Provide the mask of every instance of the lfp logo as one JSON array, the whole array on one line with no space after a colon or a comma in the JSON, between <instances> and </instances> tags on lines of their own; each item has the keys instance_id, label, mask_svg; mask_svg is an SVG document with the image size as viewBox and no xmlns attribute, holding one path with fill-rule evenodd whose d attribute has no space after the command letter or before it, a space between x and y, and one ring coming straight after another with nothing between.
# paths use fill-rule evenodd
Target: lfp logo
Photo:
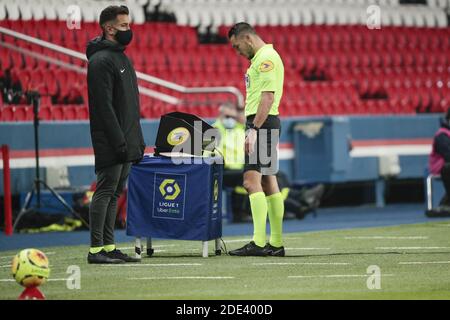
<instances>
[{"instance_id":1,"label":"lfp logo","mask_svg":"<svg viewBox=\"0 0 450 320\"><path fill-rule=\"evenodd\" d=\"M154 188L154 194L153 217L158 218L184 220L184 214L186 182L186 174L181 174L155 173Z\"/></svg>"}]
</instances>

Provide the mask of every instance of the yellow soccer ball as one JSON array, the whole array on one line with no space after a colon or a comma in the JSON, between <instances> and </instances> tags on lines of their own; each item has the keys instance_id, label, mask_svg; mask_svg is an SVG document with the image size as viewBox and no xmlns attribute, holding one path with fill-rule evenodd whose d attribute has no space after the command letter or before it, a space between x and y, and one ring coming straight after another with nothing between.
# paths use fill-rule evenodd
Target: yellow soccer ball
<instances>
[{"instance_id":1,"label":"yellow soccer ball","mask_svg":"<svg viewBox=\"0 0 450 320\"><path fill-rule=\"evenodd\" d=\"M12 274L15 280L21 285L25 287L36 287L44 283L48 278L50 273L49 262L47 257L42 251L35 249L24 249L17 254L13 259L12 264Z\"/></svg>"}]
</instances>

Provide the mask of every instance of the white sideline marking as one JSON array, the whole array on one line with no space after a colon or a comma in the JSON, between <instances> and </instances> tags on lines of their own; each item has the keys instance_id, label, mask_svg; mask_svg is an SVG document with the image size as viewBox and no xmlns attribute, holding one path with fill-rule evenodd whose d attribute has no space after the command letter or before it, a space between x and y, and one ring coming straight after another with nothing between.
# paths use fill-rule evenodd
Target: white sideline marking
<instances>
[{"instance_id":1,"label":"white sideline marking","mask_svg":"<svg viewBox=\"0 0 450 320\"><path fill-rule=\"evenodd\" d=\"M0 259L11 259L15 257L15 255L11 255L13 256L0 256ZM47 252L49 253L44 252L44 254L48 256L49 255L53 255L56 253L54 252Z\"/></svg>"},{"instance_id":2,"label":"white sideline marking","mask_svg":"<svg viewBox=\"0 0 450 320\"><path fill-rule=\"evenodd\" d=\"M425 236L353 236L351 237L344 237L344 239L409 239L413 240L418 239L429 239L429 237Z\"/></svg>"},{"instance_id":3,"label":"white sideline marking","mask_svg":"<svg viewBox=\"0 0 450 320\"><path fill-rule=\"evenodd\" d=\"M186 279L187 280L191 279L208 280L214 280L231 279L235 279L235 277L223 276L224 277L218 276L213 276L209 277L205 276L174 276L172 277L152 277L132 278L127 278L130 280L172 280L170 279L178 280L182 280Z\"/></svg>"},{"instance_id":4,"label":"white sideline marking","mask_svg":"<svg viewBox=\"0 0 450 320\"><path fill-rule=\"evenodd\" d=\"M198 263L179 263L159 264L145 264L137 263L135 264L102 264L103 267L144 267L142 266L157 267L176 266L202 266L202 264Z\"/></svg>"},{"instance_id":5,"label":"white sideline marking","mask_svg":"<svg viewBox=\"0 0 450 320\"><path fill-rule=\"evenodd\" d=\"M331 263L325 262L298 262L300 263L292 262L287 262L283 263L253 263L253 265L352 265L349 263L338 263L340 262L335 263L329 262Z\"/></svg>"},{"instance_id":6,"label":"white sideline marking","mask_svg":"<svg viewBox=\"0 0 450 320\"><path fill-rule=\"evenodd\" d=\"M237 239L229 240L225 240L226 243L241 242L251 241L254 239L250 238L245 238L243 239ZM304 237L293 237L287 236L283 238L286 240L295 240L304 239Z\"/></svg>"},{"instance_id":7,"label":"white sideline marking","mask_svg":"<svg viewBox=\"0 0 450 320\"><path fill-rule=\"evenodd\" d=\"M450 261L430 261L426 262L399 262L399 264L404 265L411 265L428 264L450 264Z\"/></svg>"},{"instance_id":8,"label":"white sideline marking","mask_svg":"<svg viewBox=\"0 0 450 320\"><path fill-rule=\"evenodd\" d=\"M68 278L66 279L63 278L59 279L47 279L47 281L63 281L72 280Z\"/></svg>"},{"instance_id":9,"label":"white sideline marking","mask_svg":"<svg viewBox=\"0 0 450 320\"><path fill-rule=\"evenodd\" d=\"M4 256L0 257L0 259L8 260L13 258L15 256Z\"/></svg>"},{"instance_id":10,"label":"white sideline marking","mask_svg":"<svg viewBox=\"0 0 450 320\"><path fill-rule=\"evenodd\" d=\"M371 275L368 274L362 274L364 275L356 274L358 275L353 274L349 274L345 275L346 274L341 275L337 274L339 275L304 275L292 276L288 276L288 278L348 278L357 277L366 278ZM381 276L385 277L386 276L394 276L394 274L382 274Z\"/></svg>"},{"instance_id":11,"label":"white sideline marking","mask_svg":"<svg viewBox=\"0 0 450 320\"><path fill-rule=\"evenodd\" d=\"M124 250L129 250L133 249L134 251L135 247L131 247L133 248L118 248L118 250L122 250L126 251ZM166 252L168 251L163 249L161 250L157 250L159 249L153 251L155 252L153 253ZM153 246L152 248L154 248Z\"/></svg>"},{"instance_id":12,"label":"white sideline marking","mask_svg":"<svg viewBox=\"0 0 450 320\"><path fill-rule=\"evenodd\" d=\"M197 249L191 248L189 249L187 249L183 251L194 252L200 252L203 250L200 248L195 248Z\"/></svg>"},{"instance_id":13,"label":"white sideline marking","mask_svg":"<svg viewBox=\"0 0 450 320\"><path fill-rule=\"evenodd\" d=\"M16 280L12 279L0 279L0 282L16 282ZM45 281L66 281L69 279L60 279L56 278L58 279L48 279Z\"/></svg>"},{"instance_id":14,"label":"white sideline marking","mask_svg":"<svg viewBox=\"0 0 450 320\"><path fill-rule=\"evenodd\" d=\"M175 244L172 244L168 245L152 245L152 248L156 248L169 247L173 247L177 245ZM124 247L116 248L119 250L130 250L135 249L134 245L133 247Z\"/></svg>"},{"instance_id":15,"label":"white sideline marking","mask_svg":"<svg viewBox=\"0 0 450 320\"><path fill-rule=\"evenodd\" d=\"M285 248L285 250L329 250L332 248L327 248L313 247L307 248L309 247L301 247L299 248Z\"/></svg>"},{"instance_id":16,"label":"white sideline marking","mask_svg":"<svg viewBox=\"0 0 450 320\"><path fill-rule=\"evenodd\" d=\"M224 240L226 244L227 243L244 242L249 242L253 240L252 238L247 238L243 239L238 239L228 240ZM304 238L298 237L288 237L288 236L283 239L288 240L295 240L302 239Z\"/></svg>"},{"instance_id":17,"label":"white sideline marking","mask_svg":"<svg viewBox=\"0 0 450 320\"><path fill-rule=\"evenodd\" d=\"M379 250L419 250L424 249L428 250L439 249L449 249L450 247L377 247L374 249Z\"/></svg>"},{"instance_id":18,"label":"white sideline marking","mask_svg":"<svg viewBox=\"0 0 450 320\"><path fill-rule=\"evenodd\" d=\"M243 242L252 241L252 239L250 238L245 238L247 239L242 239L226 240L225 243Z\"/></svg>"}]
</instances>

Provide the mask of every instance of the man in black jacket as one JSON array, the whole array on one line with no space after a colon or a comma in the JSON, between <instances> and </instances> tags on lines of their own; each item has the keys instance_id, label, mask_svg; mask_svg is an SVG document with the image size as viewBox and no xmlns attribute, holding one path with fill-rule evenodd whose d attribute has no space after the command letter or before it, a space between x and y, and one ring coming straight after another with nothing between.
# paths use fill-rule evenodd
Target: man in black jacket
<instances>
[{"instance_id":1,"label":"man in black jacket","mask_svg":"<svg viewBox=\"0 0 450 320\"><path fill-rule=\"evenodd\" d=\"M91 246L88 256L88 263L111 263L134 262L138 260L124 254L116 249L114 242L114 228L116 216L117 200L123 189L131 167L131 163L139 161L143 157L145 146L140 124L139 95L136 76L133 66L124 53L126 47L132 39L128 8L124 6L109 6L100 13L100 25L104 34L89 42L86 53L89 61L87 78L88 84L90 123L90 128L95 157L95 169L97 176L97 188L94 194L90 208L90 222Z\"/></svg>"},{"instance_id":2,"label":"man in black jacket","mask_svg":"<svg viewBox=\"0 0 450 320\"><path fill-rule=\"evenodd\" d=\"M426 215L430 217L450 216L450 109L448 109L445 116L441 121L441 125L434 137L433 142L432 151L429 158L429 170L431 174L440 175L444 185L446 193L438 207L426 211Z\"/></svg>"}]
</instances>

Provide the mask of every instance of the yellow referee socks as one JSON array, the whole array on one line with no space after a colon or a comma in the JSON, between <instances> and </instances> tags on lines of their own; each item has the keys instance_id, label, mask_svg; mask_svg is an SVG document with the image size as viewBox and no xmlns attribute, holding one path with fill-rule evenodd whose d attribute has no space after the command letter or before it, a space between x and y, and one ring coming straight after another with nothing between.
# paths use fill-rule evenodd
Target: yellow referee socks
<instances>
[{"instance_id":1,"label":"yellow referee socks","mask_svg":"<svg viewBox=\"0 0 450 320\"><path fill-rule=\"evenodd\" d=\"M105 248L103 247L90 247L89 253L90 252L91 254L95 254L103 250Z\"/></svg>"},{"instance_id":2,"label":"yellow referee socks","mask_svg":"<svg viewBox=\"0 0 450 320\"><path fill-rule=\"evenodd\" d=\"M104 248L105 251L108 252L114 251L116 248L117 247L113 244L111 245L105 245Z\"/></svg>"},{"instance_id":3,"label":"yellow referee socks","mask_svg":"<svg viewBox=\"0 0 450 320\"><path fill-rule=\"evenodd\" d=\"M268 214L270 223L270 238L269 242L272 246L276 247L280 247L283 245L282 238L282 228L284 212L284 202L282 193L279 192L266 197L268 210Z\"/></svg>"},{"instance_id":4,"label":"yellow referee socks","mask_svg":"<svg viewBox=\"0 0 450 320\"><path fill-rule=\"evenodd\" d=\"M253 240L257 246L264 247L266 243L266 232L267 210L267 203L266 199L264 192L257 192L249 195L251 209L252 213L254 232Z\"/></svg>"}]
</instances>

